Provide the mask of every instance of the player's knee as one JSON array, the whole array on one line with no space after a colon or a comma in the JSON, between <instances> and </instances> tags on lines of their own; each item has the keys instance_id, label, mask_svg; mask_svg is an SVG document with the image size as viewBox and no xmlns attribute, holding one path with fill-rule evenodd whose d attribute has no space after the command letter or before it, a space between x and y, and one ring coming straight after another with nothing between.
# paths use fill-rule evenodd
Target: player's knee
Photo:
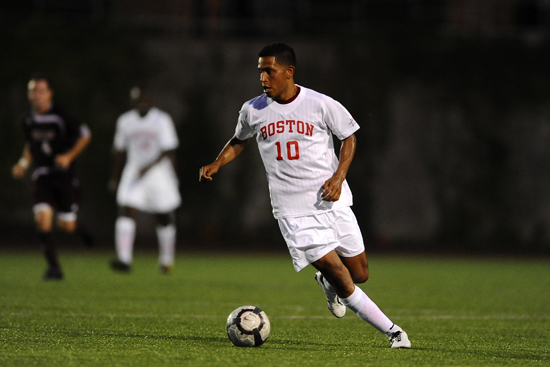
<instances>
[{"instance_id":1,"label":"player's knee","mask_svg":"<svg viewBox=\"0 0 550 367\"><path fill-rule=\"evenodd\" d=\"M169 225L173 224L173 222L172 217L170 213L164 213L162 214L157 214L156 217L157 223L161 226L165 227Z\"/></svg>"},{"instance_id":2,"label":"player's knee","mask_svg":"<svg viewBox=\"0 0 550 367\"><path fill-rule=\"evenodd\" d=\"M365 283L369 278L369 274L368 269L363 269L363 271L358 273L355 273L351 274L353 279L354 283L359 284Z\"/></svg>"},{"instance_id":3,"label":"player's knee","mask_svg":"<svg viewBox=\"0 0 550 367\"><path fill-rule=\"evenodd\" d=\"M76 228L76 222L74 221L66 222L68 221L60 221L59 223L59 227L64 231L70 233L71 233L75 232Z\"/></svg>"},{"instance_id":4,"label":"player's knee","mask_svg":"<svg viewBox=\"0 0 550 367\"><path fill-rule=\"evenodd\" d=\"M37 227L38 231L43 232L47 232L51 231L52 227L53 209L47 204L37 204L33 209L35 216L35 220Z\"/></svg>"},{"instance_id":5,"label":"player's knee","mask_svg":"<svg viewBox=\"0 0 550 367\"><path fill-rule=\"evenodd\" d=\"M76 212L63 212L58 214L58 225L62 230L66 232L71 233L75 232L76 228L76 224L77 218Z\"/></svg>"}]
</instances>

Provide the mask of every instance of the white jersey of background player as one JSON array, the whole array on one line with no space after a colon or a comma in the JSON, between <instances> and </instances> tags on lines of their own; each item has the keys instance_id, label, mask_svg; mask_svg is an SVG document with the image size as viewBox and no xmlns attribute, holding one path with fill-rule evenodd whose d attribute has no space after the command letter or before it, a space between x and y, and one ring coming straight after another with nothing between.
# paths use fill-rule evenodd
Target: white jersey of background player
<instances>
[{"instance_id":1,"label":"white jersey of background player","mask_svg":"<svg viewBox=\"0 0 550 367\"><path fill-rule=\"evenodd\" d=\"M180 205L181 200L178 188L178 180L174 168L173 153L180 143L170 115L153 106L151 95L145 91L135 88L131 92L131 96L137 107L121 115L118 120L114 139L115 163L111 185L113 190L117 187L117 203L120 209L120 214L115 225L115 239L118 258L110 263L114 270L129 271L132 262L133 246L135 235L135 222L136 210L155 214L158 223L157 230L160 253L159 260L161 271L168 272L174 264L176 229L172 212ZM126 161L119 181L122 162Z\"/></svg>"},{"instance_id":2,"label":"white jersey of background player","mask_svg":"<svg viewBox=\"0 0 550 367\"><path fill-rule=\"evenodd\" d=\"M356 283L364 283L368 278L368 262L365 254L363 240L357 221L351 209L352 196L345 178L354 156L356 144L355 132L359 127L346 109L340 104L329 97L295 84L294 77L296 61L294 50L286 44L276 43L263 48L259 54L258 68L264 94L245 103L241 109L234 137L228 142L214 162L200 169L200 181L211 181L213 174L240 154L251 138L255 135L267 175L274 215L277 219L297 271L310 264L318 270L315 277L324 292L331 312L337 317L343 317L347 307L361 318L386 335L392 348L410 348L411 344L406 333L389 319ZM340 159L336 158L332 138L334 134L341 140Z\"/></svg>"}]
</instances>

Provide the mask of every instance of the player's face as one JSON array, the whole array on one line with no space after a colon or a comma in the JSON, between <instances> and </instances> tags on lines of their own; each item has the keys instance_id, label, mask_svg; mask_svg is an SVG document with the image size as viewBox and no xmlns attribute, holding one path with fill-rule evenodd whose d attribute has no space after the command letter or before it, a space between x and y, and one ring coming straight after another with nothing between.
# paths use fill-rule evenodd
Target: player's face
<instances>
[{"instance_id":1,"label":"player's face","mask_svg":"<svg viewBox=\"0 0 550 367\"><path fill-rule=\"evenodd\" d=\"M285 101L293 97L295 92L295 88L293 80L294 68L293 66L287 66L280 64L275 61L275 57L271 56L266 57L260 57L258 63L258 69L260 73L260 80L265 94L269 97L277 101Z\"/></svg>"},{"instance_id":2,"label":"player's face","mask_svg":"<svg viewBox=\"0 0 550 367\"><path fill-rule=\"evenodd\" d=\"M152 99L150 95L145 93L143 93L138 99L136 102L136 108L138 109L139 113L142 117L146 116L152 106Z\"/></svg>"},{"instance_id":3,"label":"player's face","mask_svg":"<svg viewBox=\"0 0 550 367\"><path fill-rule=\"evenodd\" d=\"M28 84L28 96L31 106L35 111L40 112L45 112L50 106L52 100L53 94L46 80L31 80Z\"/></svg>"}]
</instances>

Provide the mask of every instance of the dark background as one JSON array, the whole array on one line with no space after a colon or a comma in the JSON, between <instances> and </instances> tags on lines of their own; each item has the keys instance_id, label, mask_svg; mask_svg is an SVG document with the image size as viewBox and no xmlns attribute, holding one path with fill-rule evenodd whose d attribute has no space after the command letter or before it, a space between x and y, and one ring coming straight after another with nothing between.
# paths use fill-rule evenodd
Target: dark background
<instances>
[{"instance_id":1,"label":"dark background","mask_svg":"<svg viewBox=\"0 0 550 367\"><path fill-rule=\"evenodd\" d=\"M272 217L264 171L254 143L208 185L198 184L198 168L213 161L234 130L241 103L261 93L257 70L257 53L265 45L278 40L294 46L298 59L296 82L331 96L348 108L360 125L357 154L347 177L354 194L354 207L369 249L384 251L450 250L462 252L550 253L550 150L547 143L550 137L550 3L545 0L302 0L298 1L220 0L3 0L0 4L0 110L2 154L0 160L0 246L12 247L35 241L30 194L31 180L16 181L11 178L11 166L19 159L24 139L17 117L28 108L26 84L30 75L39 70L51 77L57 103L89 124L94 140L78 161L83 190L80 216L95 231L99 246L112 249L116 204L106 188L111 169L111 149L116 118L129 108L128 91L137 82L148 82L155 92L157 105L173 115L181 143L177 156L183 205L177 212L179 251L209 249L286 248ZM154 225L147 216L141 216L138 237L139 246L155 247Z\"/></svg>"}]
</instances>

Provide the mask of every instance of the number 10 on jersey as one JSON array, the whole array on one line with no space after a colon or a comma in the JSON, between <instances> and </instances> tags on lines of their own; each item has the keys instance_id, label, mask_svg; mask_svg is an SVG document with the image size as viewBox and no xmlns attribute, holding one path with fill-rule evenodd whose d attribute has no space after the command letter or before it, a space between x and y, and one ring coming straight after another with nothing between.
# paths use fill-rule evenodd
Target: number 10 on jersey
<instances>
[{"instance_id":1,"label":"number 10 on jersey","mask_svg":"<svg viewBox=\"0 0 550 367\"><path fill-rule=\"evenodd\" d=\"M298 141L288 141L286 144L286 156L288 160L295 160L300 158L299 147ZM277 149L277 160L282 160L284 159L282 155L282 150L284 147L282 148L280 142L276 142L275 144Z\"/></svg>"}]
</instances>

